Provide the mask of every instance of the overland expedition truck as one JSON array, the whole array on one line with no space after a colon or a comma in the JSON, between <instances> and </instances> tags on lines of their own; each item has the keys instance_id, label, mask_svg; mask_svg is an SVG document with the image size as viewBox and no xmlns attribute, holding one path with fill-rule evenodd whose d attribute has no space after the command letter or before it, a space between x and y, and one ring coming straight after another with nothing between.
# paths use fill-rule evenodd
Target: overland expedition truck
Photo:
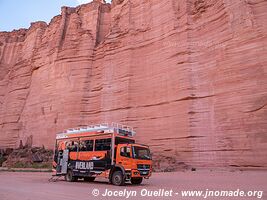
<instances>
[{"instance_id":1,"label":"overland expedition truck","mask_svg":"<svg viewBox=\"0 0 267 200\"><path fill-rule=\"evenodd\" d=\"M78 128L70 129L56 135L56 141L53 166L56 172L55 176L65 176L65 181L75 181L82 177L86 181L92 182L97 177L106 177L112 184L120 186L129 181L133 184L141 184L143 178L147 179L151 176L152 168L152 161L149 148L147 145L136 144L134 138L135 132L129 127L113 123L111 124L103 124Z\"/></svg>"}]
</instances>

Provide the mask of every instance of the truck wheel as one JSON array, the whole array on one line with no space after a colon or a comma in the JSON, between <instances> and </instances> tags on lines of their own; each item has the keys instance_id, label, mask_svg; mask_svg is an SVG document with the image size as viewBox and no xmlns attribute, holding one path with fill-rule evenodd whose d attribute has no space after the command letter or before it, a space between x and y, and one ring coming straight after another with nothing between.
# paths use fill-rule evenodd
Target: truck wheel
<instances>
[{"instance_id":1,"label":"truck wheel","mask_svg":"<svg viewBox=\"0 0 267 200\"><path fill-rule=\"evenodd\" d=\"M131 178L131 183L134 185L138 185L142 183L143 179L142 177L139 177L135 178Z\"/></svg>"},{"instance_id":2,"label":"truck wheel","mask_svg":"<svg viewBox=\"0 0 267 200\"><path fill-rule=\"evenodd\" d=\"M78 178L73 176L73 174L72 170L68 170L66 175L65 176L65 180L69 182L73 182L78 180Z\"/></svg>"},{"instance_id":3,"label":"truck wheel","mask_svg":"<svg viewBox=\"0 0 267 200\"><path fill-rule=\"evenodd\" d=\"M95 177L86 177L85 176L84 181L89 182L93 182L95 179Z\"/></svg>"},{"instance_id":4,"label":"truck wheel","mask_svg":"<svg viewBox=\"0 0 267 200\"><path fill-rule=\"evenodd\" d=\"M121 186L125 184L125 180L122 172L120 171L115 171L112 176L112 181L111 179L112 184L117 186Z\"/></svg>"}]
</instances>

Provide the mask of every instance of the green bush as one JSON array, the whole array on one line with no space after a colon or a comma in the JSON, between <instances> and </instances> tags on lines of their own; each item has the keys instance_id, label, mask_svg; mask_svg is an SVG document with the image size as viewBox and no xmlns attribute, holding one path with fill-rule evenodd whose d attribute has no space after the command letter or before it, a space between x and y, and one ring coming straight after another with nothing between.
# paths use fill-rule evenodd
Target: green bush
<instances>
[{"instance_id":1,"label":"green bush","mask_svg":"<svg viewBox=\"0 0 267 200\"><path fill-rule=\"evenodd\" d=\"M21 162L17 162L11 167L14 168L27 168L42 169L48 169L52 168L52 164L50 163L29 163Z\"/></svg>"}]
</instances>

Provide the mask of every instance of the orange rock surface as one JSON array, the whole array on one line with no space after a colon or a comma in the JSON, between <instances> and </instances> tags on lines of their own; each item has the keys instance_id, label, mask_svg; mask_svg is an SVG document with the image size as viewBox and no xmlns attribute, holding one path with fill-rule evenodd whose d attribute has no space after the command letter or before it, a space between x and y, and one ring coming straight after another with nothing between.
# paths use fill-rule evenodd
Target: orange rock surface
<instances>
[{"instance_id":1,"label":"orange rock surface","mask_svg":"<svg viewBox=\"0 0 267 200\"><path fill-rule=\"evenodd\" d=\"M267 167L267 23L267 2L263 0L163 0L113 0L112 5L95 0L93 2L74 8L63 7L61 15L54 17L48 25L44 22L33 22L30 28L0 33L0 148L17 147L22 139L24 144L30 136L33 140L33 145L53 148L56 133L67 128L103 122L119 122L132 126L136 129L138 142L149 144L153 152L156 167L167 170L180 164L195 166L216 166Z\"/></svg>"}]
</instances>

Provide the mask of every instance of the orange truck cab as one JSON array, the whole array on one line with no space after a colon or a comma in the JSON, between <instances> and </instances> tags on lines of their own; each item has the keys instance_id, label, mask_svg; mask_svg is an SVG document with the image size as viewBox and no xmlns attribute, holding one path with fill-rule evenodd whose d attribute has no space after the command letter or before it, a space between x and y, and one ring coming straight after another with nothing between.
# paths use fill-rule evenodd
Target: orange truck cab
<instances>
[{"instance_id":1,"label":"orange truck cab","mask_svg":"<svg viewBox=\"0 0 267 200\"><path fill-rule=\"evenodd\" d=\"M121 125L114 123L110 124L103 124L72 129L69 129L56 135L56 141L53 166L56 173L54 176L65 176L65 181L75 181L82 177L86 181L94 181L96 177L106 177L113 185L123 185L127 182L131 182L133 184L142 184L143 178L147 179L151 176L152 170L152 161L150 151L148 145L136 144L134 137L135 133L131 127Z\"/></svg>"}]
</instances>

